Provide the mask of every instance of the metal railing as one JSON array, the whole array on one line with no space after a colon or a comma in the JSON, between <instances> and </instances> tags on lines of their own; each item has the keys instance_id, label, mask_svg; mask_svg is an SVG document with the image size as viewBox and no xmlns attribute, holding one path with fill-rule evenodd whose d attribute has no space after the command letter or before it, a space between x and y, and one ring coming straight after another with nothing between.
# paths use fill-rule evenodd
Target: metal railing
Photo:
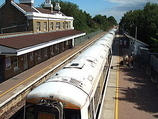
<instances>
[{"instance_id":1,"label":"metal railing","mask_svg":"<svg viewBox=\"0 0 158 119\"><path fill-rule=\"evenodd\" d=\"M97 35L103 32L103 30L99 30L99 31L94 32L81 37L77 38L75 38L75 42L74 40L75 46L76 46L81 44L85 42L85 41L92 40L90 39Z\"/></svg>"},{"instance_id":2,"label":"metal railing","mask_svg":"<svg viewBox=\"0 0 158 119\"><path fill-rule=\"evenodd\" d=\"M156 71L157 73L158 71L158 58L156 56L152 55L150 57L150 64Z\"/></svg>"}]
</instances>

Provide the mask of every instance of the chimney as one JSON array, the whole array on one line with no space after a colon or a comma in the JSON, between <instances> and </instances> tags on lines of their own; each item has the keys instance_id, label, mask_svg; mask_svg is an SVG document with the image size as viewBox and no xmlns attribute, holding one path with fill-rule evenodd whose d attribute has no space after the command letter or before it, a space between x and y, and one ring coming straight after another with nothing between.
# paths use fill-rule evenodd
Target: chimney
<instances>
[{"instance_id":1,"label":"chimney","mask_svg":"<svg viewBox=\"0 0 158 119\"><path fill-rule=\"evenodd\" d=\"M31 6L35 5L34 4L34 0L19 0L20 4L25 4Z\"/></svg>"},{"instance_id":2,"label":"chimney","mask_svg":"<svg viewBox=\"0 0 158 119\"><path fill-rule=\"evenodd\" d=\"M13 1L15 0L6 0L6 3L11 3L11 1L15 2Z\"/></svg>"},{"instance_id":3,"label":"chimney","mask_svg":"<svg viewBox=\"0 0 158 119\"><path fill-rule=\"evenodd\" d=\"M53 5L51 4L51 0L45 0L44 8L47 9L49 9L53 14Z\"/></svg>"},{"instance_id":4,"label":"chimney","mask_svg":"<svg viewBox=\"0 0 158 119\"><path fill-rule=\"evenodd\" d=\"M61 9L59 2L58 4L57 2L54 8L56 11L60 12L60 8Z\"/></svg>"}]
</instances>

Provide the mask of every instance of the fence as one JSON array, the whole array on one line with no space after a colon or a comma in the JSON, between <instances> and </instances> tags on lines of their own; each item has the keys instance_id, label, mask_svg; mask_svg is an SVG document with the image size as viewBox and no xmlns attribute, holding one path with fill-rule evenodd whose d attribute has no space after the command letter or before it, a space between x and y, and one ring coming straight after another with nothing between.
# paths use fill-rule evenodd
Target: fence
<instances>
[{"instance_id":1,"label":"fence","mask_svg":"<svg viewBox=\"0 0 158 119\"><path fill-rule=\"evenodd\" d=\"M158 71L158 58L153 55L151 55L150 58L150 64L156 71L157 73Z\"/></svg>"},{"instance_id":2,"label":"fence","mask_svg":"<svg viewBox=\"0 0 158 119\"><path fill-rule=\"evenodd\" d=\"M149 50L145 50L145 48L141 47L140 48L139 46L138 51L140 55L139 58L140 56L141 60L142 63L147 65L150 64L150 59L149 52L150 54Z\"/></svg>"},{"instance_id":3,"label":"fence","mask_svg":"<svg viewBox=\"0 0 158 119\"><path fill-rule=\"evenodd\" d=\"M74 40L75 46L83 43L88 40L89 40L94 37L94 36L103 32L104 31L101 30L94 32L81 37L77 38L75 38L75 42Z\"/></svg>"}]
</instances>

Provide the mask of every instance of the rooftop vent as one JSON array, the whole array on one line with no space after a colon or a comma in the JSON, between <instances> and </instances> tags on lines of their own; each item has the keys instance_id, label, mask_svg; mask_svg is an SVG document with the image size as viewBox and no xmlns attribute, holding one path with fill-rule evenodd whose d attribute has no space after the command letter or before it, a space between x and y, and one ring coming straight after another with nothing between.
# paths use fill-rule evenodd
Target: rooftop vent
<instances>
[{"instance_id":1,"label":"rooftop vent","mask_svg":"<svg viewBox=\"0 0 158 119\"><path fill-rule=\"evenodd\" d=\"M31 6L33 6L34 2L34 0L19 0L20 4L25 4Z\"/></svg>"},{"instance_id":2,"label":"rooftop vent","mask_svg":"<svg viewBox=\"0 0 158 119\"><path fill-rule=\"evenodd\" d=\"M82 88L83 85L82 82L72 78L71 79L69 82L69 83L78 87Z\"/></svg>"},{"instance_id":3,"label":"rooftop vent","mask_svg":"<svg viewBox=\"0 0 158 119\"><path fill-rule=\"evenodd\" d=\"M76 63L74 63L69 66L78 66L80 64Z\"/></svg>"},{"instance_id":4,"label":"rooftop vent","mask_svg":"<svg viewBox=\"0 0 158 119\"><path fill-rule=\"evenodd\" d=\"M61 8L59 3L56 3L54 8L55 9L53 10L60 11Z\"/></svg>"},{"instance_id":5,"label":"rooftop vent","mask_svg":"<svg viewBox=\"0 0 158 119\"><path fill-rule=\"evenodd\" d=\"M81 68L85 65L82 63L71 63L67 64L64 68L74 68L83 69Z\"/></svg>"},{"instance_id":6,"label":"rooftop vent","mask_svg":"<svg viewBox=\"0 0 158 119\"><path fill-rule=\"evenodd\" d=\"M49 9L52 13L53 11L53 5L51 4L51 0L45 0L45 4L44 5L45 9Z\"/></svg>"}]
</instances>

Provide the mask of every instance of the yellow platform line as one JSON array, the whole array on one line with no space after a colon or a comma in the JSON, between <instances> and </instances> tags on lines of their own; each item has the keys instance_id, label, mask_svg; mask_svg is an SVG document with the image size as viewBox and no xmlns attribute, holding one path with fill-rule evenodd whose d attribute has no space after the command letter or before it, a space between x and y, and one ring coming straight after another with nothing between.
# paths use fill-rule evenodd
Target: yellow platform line
<instances>
[{"instance_id":1,"label":"yellow platform line","mask_svg":"<svg viewBox=\"0 0 158 119\"><path fill-rule=\"evenodd\" d=\"M4 95L12 90L22 84L30 79L36 75L40 73L52 65L59 61L63 58L64 58L70 54L71 53L73 52L71 52L61 58L57 60L51 64L39 71L33 75L32 75L26 79L14 86L8 90L1 94L0 93L0 97Z\"/></svg>"},{"instance_id":2,"label":"yellow platform line","mask_svg":"<svg viewBox=\"0 0 158 119\"><path fill-rule=\"evenodd\" d=\"M116 88L115 101L115 119L118 119L119 117L119 103L118 105L119 101L118 99L119 97L119 75L120 77L119 72L119 67L117 67L116 76ZM118 55L118 60L117 58L118 62L120 61L120 57Z\"/></svg>"},{"instance_id":3,"label":"yellow platform line","mask_svg":"<svg viewBox=\"0 0 158 119\"><path fill-rule=\"evenodd\" d=\"M43 69L39 71L33 75L24 80L13 87L1 94L0 93L0 97L4 95L12 90L22 84L27 81L31 78L40 73L44 70L48 68L50 66L54 64L63 58L64 58L72 53L71 51L70 53L69 53L56 61L49 65ZM74 52L75 52L79 49L75 49ZM96 40L97 40L98 36L97 38L93 38ZM94 42L92 41L94 40L90 41L90 43ZM88 44L89 44L89 43L88 42ZM85 46L84 45L84 47L85 47Z\"/></svg>"}]
</instances>

